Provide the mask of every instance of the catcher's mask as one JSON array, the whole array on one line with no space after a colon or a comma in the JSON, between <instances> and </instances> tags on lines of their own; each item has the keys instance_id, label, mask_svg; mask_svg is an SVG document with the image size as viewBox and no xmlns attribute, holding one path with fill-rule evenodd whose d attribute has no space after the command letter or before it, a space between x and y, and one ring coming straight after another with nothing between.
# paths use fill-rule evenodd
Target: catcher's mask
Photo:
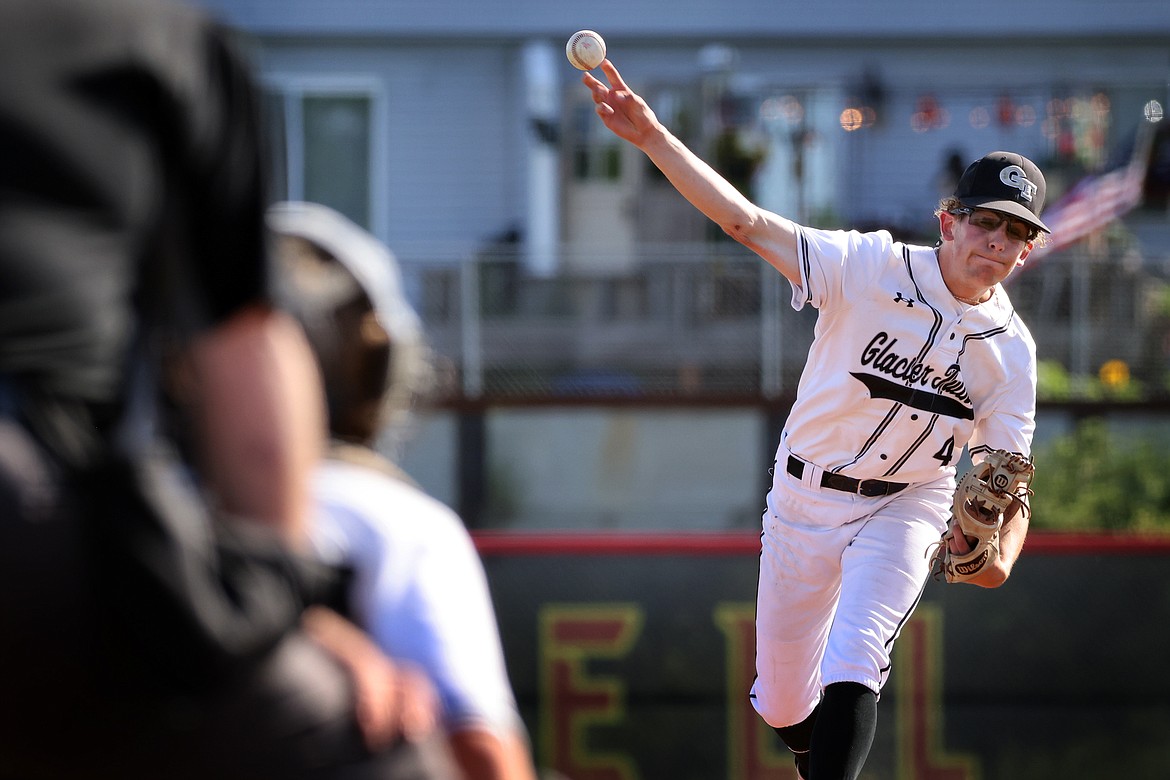
<instances>
[{"instance_id":1,"label":"catcher's mask","mask_svg":"<svg viewBox=\"0 0 1170 780\"><path fill-rule=\"evenodd\" d=\"M281 203L271 208L267 219L275 235L279 279L286 306L300 321L320 366L328 406L330 433L335 438L360 444L371 444L383 426L396 378L401 377L422 337L417 315L402 295L396 260L386 247L365 231L331 209L312 203Z\"/></svg>"}]
</instances>

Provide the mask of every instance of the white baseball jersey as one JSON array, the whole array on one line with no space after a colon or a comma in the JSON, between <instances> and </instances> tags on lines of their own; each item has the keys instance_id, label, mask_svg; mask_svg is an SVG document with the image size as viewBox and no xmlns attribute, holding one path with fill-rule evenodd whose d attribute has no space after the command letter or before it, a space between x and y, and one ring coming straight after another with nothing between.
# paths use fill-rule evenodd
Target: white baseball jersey
<instances>
[{"instance_id":1,"label":"white baseball jersey","mask_svg":"<svg viewBox=\"0 0 1170 780\"><path fill-rule=\"evenodd\" d=\"M522 728L506 668L495 616L482 563L461 519L449 508L412 485L364 465L328 459L318 470L313 485L319 509L315 532L317 548L326 560L345 560L357 570L353 594L358 619L391 658L413 662L425 671L438 690L448 731L473 727L501 731Z\"/></svg>"},{"instance_id":2,"label":"white baseball jersey","mask_svg":"<svg viewBox=\"0 0 1170 780\"><path fill-rule=\"evenodd\" d=\"M1034 426L1036 375L1035 343L1000 285L988 301L975 307L956 300L946 287L933 249L894 242L888 232L865 233L798 229L802 284L793 286L793 307L798 310L808 303L820 310L813 344L782 439L780 455L790 450L802 459L850 477L916 483L953 473L963 447L969 439L973 456L986 447L1029 454Z\"/></svg>"}]
</instances>

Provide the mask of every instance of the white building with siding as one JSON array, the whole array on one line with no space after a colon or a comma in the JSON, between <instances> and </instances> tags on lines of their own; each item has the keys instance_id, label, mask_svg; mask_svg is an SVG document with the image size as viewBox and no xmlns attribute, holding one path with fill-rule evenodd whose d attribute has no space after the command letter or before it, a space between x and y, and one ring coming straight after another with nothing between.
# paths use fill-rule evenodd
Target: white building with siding
<instances>
[{"instance_id":1,"label":"white building with siding","mask_svg":"<svg viewBox=\"0 0 1170 780\"><path fill-rule=\"evenodd\" d=\"M594 268L623 267L638 243L704 237L704 223L669 196L630 149L614 144L590 113L589 97L561 52L569 34L586 26L604 34L613 61L667 122L706 156L729 125L753 169L751 193L766 206L816 224L883 225L910 231L929 224L946 159L952 151L971 159L995 148L1010 148L1049 164L1054 194L1067 185L1061 172L1100 168L1122 152L1150 100L1166 105L1170 80L1170 6L1162 0L1043 0L951 5L853 0L806 3L753 0L596 1L588 3L522 0L202 0L250 40L266 85L284 101L288 195L331 201L408 255L476 247L508 233L520 236L529 268L541 273L572 264L586 245ZM852 131L842 128L870 114L845 114L847 108L876 109L875 122Z\"/></svg>"}]
</instances>

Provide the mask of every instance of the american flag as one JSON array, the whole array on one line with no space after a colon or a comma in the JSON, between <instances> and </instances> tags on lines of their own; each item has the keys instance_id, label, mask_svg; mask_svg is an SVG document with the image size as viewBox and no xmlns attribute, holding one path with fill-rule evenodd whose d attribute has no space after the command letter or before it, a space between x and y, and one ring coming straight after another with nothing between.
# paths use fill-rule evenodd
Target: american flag
<instances>
[{"instance_id":1,"label":"american flag","mask_svg":"<svg viewBox=\"0 0 1170 780\"><path fill-rule=\"evenodd\" d=\"M1133 209L1141 200L1152 137L1152 133L1140 132L1131 160L1123 167L1101 174L1085 177L1040 215L1051 231L1046 243L1031 252L1029 260L1033 260L1077 242Z\"/></svg>"}]
</instances>

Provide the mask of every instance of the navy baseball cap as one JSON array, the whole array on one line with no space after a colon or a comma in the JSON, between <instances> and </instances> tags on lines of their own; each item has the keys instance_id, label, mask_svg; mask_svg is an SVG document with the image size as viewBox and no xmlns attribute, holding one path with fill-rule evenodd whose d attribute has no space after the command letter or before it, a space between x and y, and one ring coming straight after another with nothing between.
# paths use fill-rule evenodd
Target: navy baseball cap
<instances>
[{"instance_id":1,"label":"navy baseball cap","mask_svg":"<svg viewBox=\"0 0 1170 780\"><path fill-rule=\"evenodd\" d=\"M1045 179L1039 168L1029 159L1018 154L1004 151L995 151L970 164L960 178L954 195L964 206L983 208L998 211L1017 217L1045 232L1052 232L1038 217L1044 205L1046 189Z\"/></svg>"}]
</instances>

